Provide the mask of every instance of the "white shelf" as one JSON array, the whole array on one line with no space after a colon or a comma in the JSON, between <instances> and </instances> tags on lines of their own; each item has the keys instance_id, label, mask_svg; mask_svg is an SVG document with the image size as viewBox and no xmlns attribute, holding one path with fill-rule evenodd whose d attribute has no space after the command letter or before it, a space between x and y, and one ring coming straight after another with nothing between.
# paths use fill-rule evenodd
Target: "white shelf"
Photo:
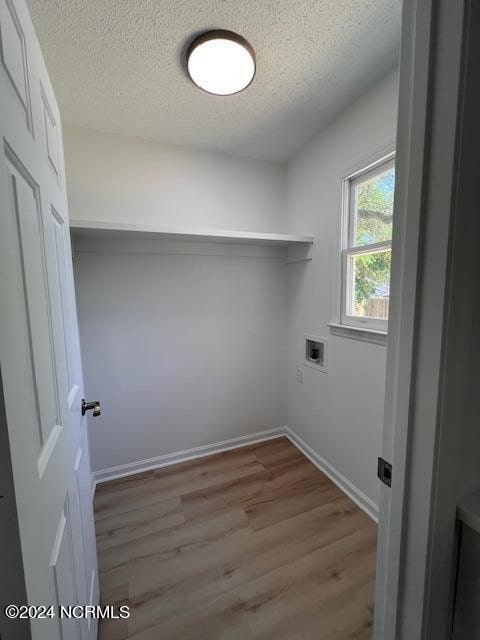
<instances>
[{"instance_id":1,"label":"white shelf","mask_svg":"<svg viewBox=\"0 0 480 640\"><path fill-rule=\"evenodd\" d=\"M167 228L145 225L138 225L98 221L70 220L70 227L73 231L77 231L84 235L91 234L111 237L126 236L144 237L148 236L160 239L173 240L196 241L241 244L279 246L287 247L313 244L314 237L285 234L259 233L241 231L235 231L208 229L183 229Z\"/></svg>"}]
</instances>

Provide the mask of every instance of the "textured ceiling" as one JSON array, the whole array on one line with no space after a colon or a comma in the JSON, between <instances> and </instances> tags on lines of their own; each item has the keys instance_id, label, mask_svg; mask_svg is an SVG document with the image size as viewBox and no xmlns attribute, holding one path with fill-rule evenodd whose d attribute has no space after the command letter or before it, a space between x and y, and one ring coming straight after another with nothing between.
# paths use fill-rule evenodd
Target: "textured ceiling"
<instances>
[{"instance_id":1,"label":"textured ceiling","mask_svg":"<svg viewBox=\"0 0 480 640\"><path fill-rule=\"evenodd\" d=\"M184 146L194 146L262 159L283 161L291 155L351 101L396 63L399 40L401 1L395 0L27 0L56 92L64 123L105 131L127 134ZM197 89L186 76L182 61L185 45L196 33L213 28L226 28L244 35L256 49L257 72L254 82L245 92L229 97L212 96Z\"/></svg>"}]
</instances>

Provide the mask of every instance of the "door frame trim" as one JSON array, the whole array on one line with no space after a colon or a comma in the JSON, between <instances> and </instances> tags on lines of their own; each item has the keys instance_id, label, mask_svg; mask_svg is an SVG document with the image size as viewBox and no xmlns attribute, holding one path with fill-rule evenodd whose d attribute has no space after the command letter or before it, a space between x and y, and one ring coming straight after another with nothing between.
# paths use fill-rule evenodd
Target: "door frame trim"
<instances>
[{"instance_id":1,"label":"door frame trim","mask_svg":"<svg viewBox=\"0 0 480 640\"><path fill-rule=\"evenodd\" d=\"M451 631L456 553L456 503L463 490L460 453L465 433L459 427L468 392L463 383L469 375L466 354L472 338L470 329L478 270L465 277L465 268L476 266L479 251L468 239L479 224L470 198L474 188L460 179L463 171L471 167L474 147L478 150L480 124L470 117L468 137L464 135L467 89L475 93L472 79L468 83L464 72L466 60L474 55L467 45L474 3L470 0L461 3L450 0L405 0L403 16L393 253L391 315L388 344L383 456L394 463L392 491L382 486L381 493L374 636L375 640L447 639ZM469 139L467 154L458 152Z\"/></svg>"}]
</instances>

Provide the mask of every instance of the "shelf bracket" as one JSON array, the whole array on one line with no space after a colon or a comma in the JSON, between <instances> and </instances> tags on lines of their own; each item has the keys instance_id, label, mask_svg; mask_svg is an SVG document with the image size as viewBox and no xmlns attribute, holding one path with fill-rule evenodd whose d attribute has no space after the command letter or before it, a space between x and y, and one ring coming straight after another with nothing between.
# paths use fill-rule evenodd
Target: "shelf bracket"
<instances>
[{"instance_id":1,"label":"shelf bracket","mask_svg":"<svg viewBox=\"0 0 480 640\"><path fill-rule=\"evenodd\" d=\"M287 247L286 256L286 265L304 263L308 262L312 260L312 247L313 245L309 243L300 245Z\"/></svg>"}]
</instances>

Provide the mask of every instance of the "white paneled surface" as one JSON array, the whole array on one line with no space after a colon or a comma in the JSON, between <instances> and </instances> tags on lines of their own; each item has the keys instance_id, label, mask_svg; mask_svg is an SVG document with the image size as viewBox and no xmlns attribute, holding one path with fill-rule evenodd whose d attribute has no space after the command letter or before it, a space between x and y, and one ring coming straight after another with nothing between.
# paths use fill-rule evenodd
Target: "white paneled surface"
<instances>
[{"instance_id":1,"label":"white paneled surface","mask_svg":"<svg viewBox=\"0 0 480 640\"><path fill-rule=\"evenodd\" d=\"M60 599L65 603L70 603L75 604L79 602L74 562L74 546L72 537L72 533L69 504L67 500L61 513L55 537L50 564L53 572L55 585L55 592L57 603ZM65 617L58 621L61 640L81 640L81 621L77 619L72 619Z\"/></svg>"},{"instance_id":2,"label":"white paneled surface","mask_svg":"<svg viewBox=\"0 0 480 640\"><path fill-rule=\"evenodd\" d=\"M79 345L75 312L67 204L65 197L61 132L55 125L55 133L44 125L44 110L47 103L53 123L60 123L59 113L40 50L23 0L0 0L0 36L2 51L0 71L0 156L0 273L0 355L4 396L27 596L30 605L86 604L88 583L95 582L97 573L90 485L91 479L85 421L80 412L83 383L78 353ZM56 617L31 623L32 640L93 640L97 629L83 621L61 621ZM83 465L75 462L79 446L85 452ZM57 165L53 172L52 157ZM98 598L98 589L91 592Z\"/></svg>"},{"instance_id":3,"label":"white paneled surface","mask_svg":"<svg viewBox=\"0 0 480 640\"><path fill-rule=\"evenodd\" d=\"M28 128L31 129L31 113L29 93L30 93L26 49L25 37L20 20L13 4L10 0L3 0L0 4L0 18L2 26L1 51L2 62L5 70L10 81L10 88L13 88L25 113Z\"/></svg>"},{"instance_id":4,"label":"white paneled surface","mask_svg":"<svg viewBox=\"0 0 480 640\"><path fill-rule=\"evenodd\" d=\"M32 179L29 179L23 167L19 167L22 171L17 170L11 163L7 161L12 197L12 201L18 226L23 277L29 324L29 339L34 370L41 371L42 375L34 380L34 391L38 413L40 445L44 445L55 426L61 424L60 400L55 367L55 361L52 357L53 349L53 334L51 312L49 304L45 249L43 240L44 232L38 192Z\"/></svg>"},{"instance_id":5,"label":"white paneled surface","mask_svg":"<svg viewBox=\"0 0 480 640\"><path fill-rule=\"evenodd\" d=\"M167 243L162 246L113 244L83 242L75 251L74 264L84 367L89 394L94 393L102 402L102 417L90 422L94 470L99 470L282 426L285 420L284 377L286 298L284 256L272 247L246 248L204 243Z\"/></svg>"},{"instance_id":6,"label":"white paneled surface","mask_svg":"<svg viewBox=\"0 0 480 640\"><path fill-rule=\"evenodd\" d=\"M47 146L47 153L49 161L54 172L58 176L60 167L59 160L58 133L57 124L51 108L48 102L48 99L42 89L43 110L45 130L45 134Z\"/></svg>"}]
</instances>

